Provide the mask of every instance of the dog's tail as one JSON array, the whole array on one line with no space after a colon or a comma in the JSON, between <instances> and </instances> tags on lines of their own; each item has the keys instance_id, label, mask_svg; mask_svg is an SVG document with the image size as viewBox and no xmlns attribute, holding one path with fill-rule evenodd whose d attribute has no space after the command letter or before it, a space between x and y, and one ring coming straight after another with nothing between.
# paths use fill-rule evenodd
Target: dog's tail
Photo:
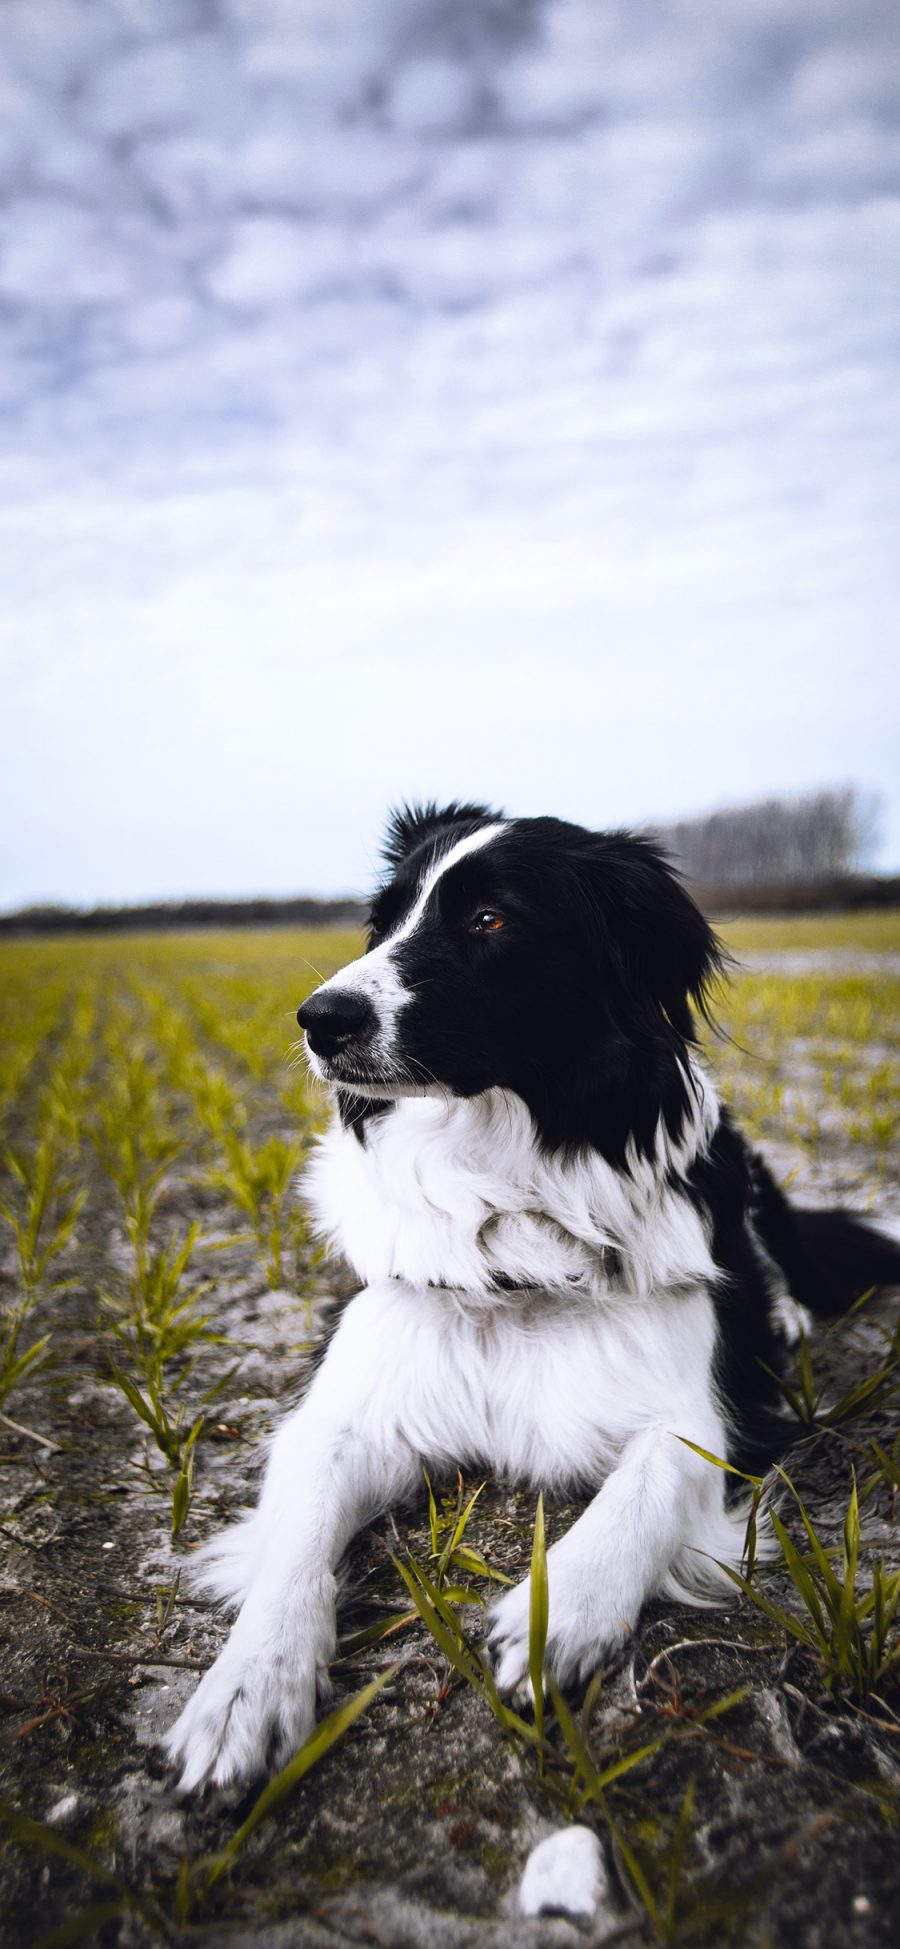
<instances>
[{"instance_id":1,"label":"dog's tail","mask_svg":"<svg viewBox=\"0 0 900 1949\"><path fill-rule=\"evenodd\" d=\"M872 1289L900 1287L900 1236L892 1236L889 1219L879 1223L839 1209L817 1209L793 1206L777 1185L759 1154L752 1155L754 1221L769 1253L781 1267L793 1299L818 1319L830 1319L840 1316Z\"/></svg>"},{"instance_id":2,"label":"dog's tail","mask_svg":"<svg viewBox=\"0 0 900 1949\"><path fill-rule=\"evenodd\" d=\"M791 1296L816 1319L837 1319L866 1294L888 1286L900 1286L900 1243L873 1221L843 1210L811 1210L785 1201L785 1211L775 1237L765 1241L787 1280Z\"/></svg>"},{"instance_id":3,"label":"dog's tail","mask_svg":"<svg viewBox=\"0 0 900 1949\"><path fill-rule=\"evenodd\" d=\"M791 1208L791 1214L793 1237L789 1254L781 1259L792 1296L818 1318L832 1319L844 1313L870 1290L900 1286L900 1243L867 1219L838 1209Z\"/></svg>"}]
</instances>

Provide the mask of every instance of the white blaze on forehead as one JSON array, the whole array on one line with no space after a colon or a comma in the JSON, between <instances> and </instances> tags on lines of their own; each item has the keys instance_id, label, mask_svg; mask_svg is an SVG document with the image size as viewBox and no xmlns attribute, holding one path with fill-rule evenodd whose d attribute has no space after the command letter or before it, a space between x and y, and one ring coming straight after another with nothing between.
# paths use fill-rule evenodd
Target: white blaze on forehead
<instances>
[{"instance_id":1,"label":"white blaze on forehead","mask_svg":"<svg viewBox=\"0 0 900 1949\"><path fill-rule=\"evenodd\" d=\"M318 992L337 991L362 994L374 1004L380 1023L369 1054L390 1062L396 1053L393 1038L397 1015L411 994L400 978L393 959L395 947L411 936L420 922L432 893L443 875L462 860L479 851L506 829L506 822L494 822L458 841L430 865L423 877L411 909L390 936L375 949L359 957L337 973ZM315 1073L323 1074L314 1055L310 1051L310 1061Z\"/></svg>"},{"instance_id":2,"label":"white blaze on forehead","mask_svg":"<svg viewBox=\"0 0 900 1949\"><path fill-rule=\"evenodd\" d=\"M506 822L495 822L460 840L432 864L422 881L413 907L384 945L391 946L397 941L408 937L414 930L422 916L433 891L440 880L450 869L467 857L483 848L506 829Z\"/></svg>"}]
</instances>

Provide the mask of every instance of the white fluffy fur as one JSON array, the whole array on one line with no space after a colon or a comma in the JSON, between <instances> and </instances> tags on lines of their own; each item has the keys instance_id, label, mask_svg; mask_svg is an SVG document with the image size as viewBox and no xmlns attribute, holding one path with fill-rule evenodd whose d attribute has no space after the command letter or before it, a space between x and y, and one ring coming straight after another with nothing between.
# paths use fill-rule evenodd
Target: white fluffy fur
<instances>
[{"instance_id":1,"label":"white fluffy fur","mask_svg":"<svg viewBox=\"0 0 900 1949\"><path fill-rule=\"evenodd\" d=\"M607 1301L612 1293L645 1296L677 1288L696 1289L715 1274L699 1214L682 1193L665 1185L665 1166L681 1168L707 1142L718 1113L714 1093L703 1071L692 1069L695 1117L676 1157L661 1125L652 1161L631 1154L627 1173L616 1171L595 1152L572 1158L548 1157L539 1150L528 1109L511 1091L492 1090L470 1100L425 1097L406 1101L368 1128L365 1147L335 1121L307 1174L306 1189L324 1233L367 1283L393 1277L460 1290L469 1306L480 1300L498 1308L494 1275L553 1293L579 1291Z\"/></svg>"},{"instance_id":2,"label":"white fluffy fur","mask_svg":"<svg viewBox=\"0 0 900 1949\"><path fill-rule=\"evenodd\" d=\"M417 1488L422 1467L472 1463L546 1487L578 1484L596 1491L581 1517L549 1553L550 1611L548 1661L560 1680L591 1669L635 1625L644 1601L656 1591L706 1601L726 1584L713 1560L739 1560L743 1521L723 1506L723 1476L677 1438L723 1455L727 1436L713 1386L714 1318L708 1287L714 1270L703 1225L691 1203L671 1185L666 1165L684 1166L708 1141L718 1113L710 1084L698 1068L692 1074L695 1114L674 1158L661 1130L655 1158L616 1172L594 1153L563 1161L542 1154L524 1103L497 1090L472 1100L409 1099L368 1125L365 1145L334 1121L309 1174L309 1194L323 1230L343 1249L367 1285L349 1305L302 1405L274 1439L258 1510L208 1548L202 1575L209 1589L242 1608L227 1643L168 1737L169 1752L183 1763L182 1786L241 1781L288 1757L312 1729L316 1694L335 1644L335 1569L352 1535L372 1515ZM495 1604L489 1629L501 1686L515 1689L527 1674L528 1582ZM499 1271L516 1289L496 1289L491 1277Z\"/></svg>"}]
</instances>

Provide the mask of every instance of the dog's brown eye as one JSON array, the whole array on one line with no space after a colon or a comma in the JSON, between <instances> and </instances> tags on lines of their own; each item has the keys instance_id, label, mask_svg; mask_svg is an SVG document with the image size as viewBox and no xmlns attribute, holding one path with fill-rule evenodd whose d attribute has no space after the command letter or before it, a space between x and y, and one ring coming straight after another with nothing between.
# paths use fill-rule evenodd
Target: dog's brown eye
<instances>
[{"instance_id":1,"label":"dog's brown eye","mask_svg":"<svg viewBox=\"0 0 900 1949\"><path fill-rule=\"evenodd\" d=\"M480 933L499 930L506 925L505 918L494 910L481 910L470 921L467 932Z\"/></svg>"}]
</instances>

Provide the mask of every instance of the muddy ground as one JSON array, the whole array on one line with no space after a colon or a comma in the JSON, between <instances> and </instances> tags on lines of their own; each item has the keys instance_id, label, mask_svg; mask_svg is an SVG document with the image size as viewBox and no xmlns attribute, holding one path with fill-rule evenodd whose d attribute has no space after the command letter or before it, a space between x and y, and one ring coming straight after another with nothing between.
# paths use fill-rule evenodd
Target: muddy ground
<instances>
[{"instance_id":1,"label":"muddy ground","mask_svg":"<svg viewBox=\"0 0 900 1949\"><path fill-rule=\"evenodd\" d=\"M48 1381L21 1389L6 1405L32 1434L1 1423L3 1794L41 1829L12 1828L0 1868L0 1929L4 1943L30 1946L67 1922L87 1940L124 1945L166 1937L218 1946L389 1944L392 1949L508 1949L655 1939L596 1811L581 1815L602 1837L609 1870L608 1898L590 1924L518 1916L515 1889L528 1849L563 1818L560 1800L527 1750L505 1739L480 1695L455 1679L424 1627L414 1626L334 1664L335 1699L347 1697L394 1661L400 1669L367 1713L247 1843L232 1871L179 1922L179 1872L225 1847L252 1801L178 1800L157 1740L223 1642L224 1623L188 1586L191 1550L254 1496L261 1440L300 1386L310 1322L290 1292L270 1292L242 1250L216 1259L216 1316L245 1353L198 1452L194 1500L182 1540L169 1541L170 1485L123 1398L99 1378L97 1292L125 1250L119 1222L97 1194L81 1227L74 1288L58 1301L57 1364ZM672 1939L789 1949L871 1949L895 1940L900 1848L900 1746L897 1696L862 1713L829 1702L812 1658L746 1604L706 1613L657 1604L607 1678L591 1723L596 1755L666 1733L666 1743L611 1793L609 1806L661 1890L677 1814L693 1777L695 1801ZM389 1551L406 1546L428 1561L425 1491L415 1507L360 1538L349 1567L343 1635L407 1606ZM516 1578L528 1567L535 1501L506 1484L488 1485L468 1536L497 1568ZM794 1453L795 1477L822 1533L839 1537L853 1452L847 1441L821 1435ZM868 1320L818 1343L815 1366L841 1393L879 1361L878 1324ZM860 1158L818 1161L785 1145L777 1166L799 1169L792 1193L825 1202L850 1185L860 1204ZM174 1172L164 1193L172 1217L228 1230L228 1217L207 1191ZM864 1506L864 1532L896 1567L900 1552L888 1490L878 1488ZM703 1706L747 1684L750 1695L703 1731L695 1722ZM852 1428L853 1440L894 1437L889 1413L878 1409ZM900 1211L900 1180L882 1165L878 1193L882 1208ZM577 1511L559 1502L547 1508L550 1539ZM324 1268L316 1297L347 1287L345 1272ZM85 1852L89 1867L53 1850L57 1841ZM182 1578L168 1616L164 1609L179 1568Z\"/></svg>"}]
</instances>

